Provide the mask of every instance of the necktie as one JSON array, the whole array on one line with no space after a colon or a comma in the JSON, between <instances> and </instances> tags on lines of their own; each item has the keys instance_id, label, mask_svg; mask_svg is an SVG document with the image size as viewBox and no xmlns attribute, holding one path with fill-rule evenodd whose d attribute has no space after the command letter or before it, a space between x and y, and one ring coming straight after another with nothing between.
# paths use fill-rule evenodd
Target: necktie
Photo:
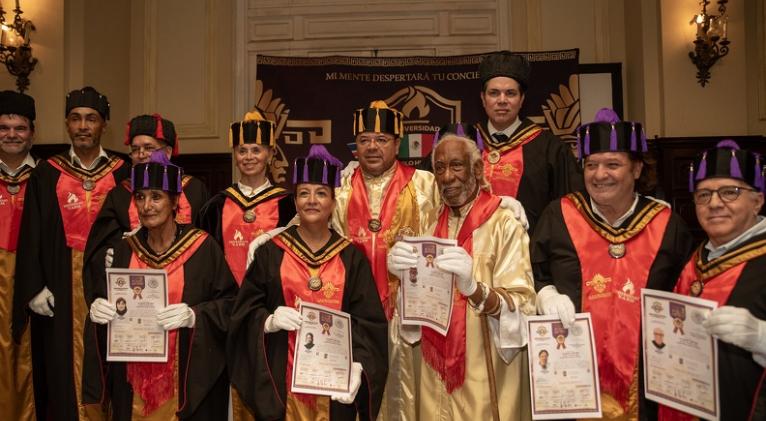
<instances>
[{"instance_id":1,"label":"necktie","mask_svg":"<svg viewBox=\"0 0 766 421\"><path fill-rule=\"evenodd\" d=\"M497 132L492 135L492 137L496 140L501 143L507 141L509 137L505 134L501 132Z\"/></svg>"}]
</instances>

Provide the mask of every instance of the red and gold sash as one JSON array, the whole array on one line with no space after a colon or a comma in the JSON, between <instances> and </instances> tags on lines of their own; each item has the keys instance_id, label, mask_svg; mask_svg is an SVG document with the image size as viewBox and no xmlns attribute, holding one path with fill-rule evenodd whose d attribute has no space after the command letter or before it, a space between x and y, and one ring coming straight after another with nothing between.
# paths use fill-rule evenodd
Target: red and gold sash
<instances>
[{"instance_id":1,"label":"red and gold sash","mask_svg":"<svg viewBox=\"0 0 766 421\"><path fill-rule=\"evenodd\" d=\"M26 166L17 175L11 176L0 174L0 221L3 221L4 227L0 232L0 249L15 253L17 247L21 218L23 211L24 198L27 182L32 171L31 167Z\"/></svg>"},{"instance_id":2,"label":"red and gold sash","mask_svg":"<svg viewBox=\"0 0 766 421\"><path fill-rule=\"evenodd\" d=\"M107 194L116 184L112 173L123 165L123 161L114 156L93 170L86 170L73 166L64 156L54 156L47 161L61 173L56 186L56 192L67 244L67 247L80 251L84 251L89 231L99 212ZM89 191L82 186L87 182L93 183L93 189Z\"/></svg>"},{"instance_id":3,"label":"red and gold sash","mask_svg":"<svg viewBox=\"0 0 766 421\"><path fill-rule=\"evenodd\" d=\"M183 190L191 179L193 177L185 175L182 179L182 191L179 197L178 208L175 219L178 224L192 224L192 213L191 206L185 193ZM132 188L129 180L125 180L121 183L127 191L131 193L131 198L128 210L131 231L139 227L140 223L137 210L135 206L135 202L132 193Z\"/></svg>"},{"instance_id":4,"label":"red and gold sash","mask_svg":"<svg viewBox=\"0 0 766 421\"><path fill-rule=\"evenodd\" d=\"M492 193L496 195L516 197L524 170L523 150L522 146L533 140L542 133L543 129L539 126L533 124L527 127L517 134L514 137L510 142L502 145L495 145L488 134L486 138L490 140L489 145L482 153L482 158L484 165L485 176L492 189ZM499 154L499 160L493 164L490 160L490 155Z\"/></svg>"},{"instance_id":5,"label":"red and gold sash","mask_svg":"<svg viewBox=\"0 0 766 421\"><path fill-rule=\"evenodd\" d=\"M428 327L422 327L422 337L421 344L423 357L427 364L437 372L445 385L447 392L451 393L464 383L466 364L465 360L466 340L466 310L467 298L455 289L453 296L453 305L450 323L446 337ZM473 232L490 218L500 205L500 198L485 191L481 190L458 233L457 244L465 249L468 253L472 255L472 242ZM441 238L449 238L448 230L449 208L445 206L442 210L435 229L434 236Z\"/></svg>"},{"instance_id":6,"label":"red and gold sash","mask_svg":"<svg viewBox=\"0 0 766 421\"><path fill-rule=\"evenodd\" d=\"M372 232L369 228L369 223L372 218L370 210L366 186L363 179L362 171L358 168L352 176L351 182L352 190L347 212L347 231L354 244L361 248L369 260L379 295L388 319L391 319L395 305L395 287L397 280L392 274L390 280L386 264L387 252L396 240L400 231L406 227L417 228L417 207L415 203L404 203L398 199L409 197L405 191L416 169L397 162L395 172L387 188L381 204L380 218L381 228L378 232Z\"/></svg>"},{"instance_id":7,"label":"red and gold sash","mask_svg":"<svg viewBox=\"0 0 766 421\"><path fill-rule=\"evenodd\" d=\"M345 267L339 254L346 247L351 244L340 236L332 243L323 248L322 253L317 255L296 239L288 232L283 232L273 240L277 246L284 250L284 254L280 267L283 297L287 306L298 308L301 302L309 302L319 304L337 310L341 310L345 284ZM296 331L290 331L288 335L288 347L286 381L291 382ZM316 407L315 395L310 395L287 392L297 399L313 408ZM322 281L322 287L317 291L312 291L308 286L308 280L312 277L319 277Z\"/></svg>"},{"instance_id":8,"label":"red and gold sash","mask_svg":"<svg viewBox=\"0 0 766 421\"><path fill-rule=\"evenodd\" d=\"M251 199L244 197L233 186L225 190L226 197L222 212L222 227L223 245L226 260L239 286L245 277L248 248L250 242L263 233L277 227L279 220L279 200L287 194L286 190L279 187L273 187ZM252 211L254 215L252 222L246 222L244 216L246 211Z\"/></svg>"},{"instance_id":9,"label":"red and gold sash","mask_svg":"<svg viewBox=\"0 0 766 421\"><path fill-rule=\"evenodd\" d=\"M129 267L135 269L163 269L167 272L168 290L168 304L176 304L181 302L184 288L184 273L183 266L202 244L208 236L204 231L192 228L185 233L170 249L158 257L143 246L135 235L126 239L133 251ZM173 330L168 333L168 361L164 363L126 363L127 378L133 389L144 401L144 415L148 415L168 400L173 397L175 388L174 380L174 370L176 359L176 346L178 330Z\"/></svg>"},{"instance_id":10,"label":"red and gold sash","mask_svg":"<svg viewBox=\"0 0 766 421\"><path fill-rule=\"evenodd\" d=\"M640 329L640 290L646 286L650 269L658 253L671 213L670 209L656 202L636 210L631 223L625 228L615 229L597 220L585 198L579 192L561 198L562 214L580 262L582 278L582 311L591 313L596 344L601 390L615 399L626 413L639 410L636 405L631 405L630 392L637 366ZM610 244L625 244L626 253L621 259L612 258L608 252Z\"/></svg>"}]
</instances>

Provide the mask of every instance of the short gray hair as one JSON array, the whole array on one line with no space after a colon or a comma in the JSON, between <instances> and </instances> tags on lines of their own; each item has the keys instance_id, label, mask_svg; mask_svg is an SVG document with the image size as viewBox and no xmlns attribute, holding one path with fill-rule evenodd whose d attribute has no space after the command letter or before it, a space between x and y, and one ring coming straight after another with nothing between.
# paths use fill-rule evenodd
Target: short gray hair
<instances>
[{"instance_id":1,"label":"short gray hair","mask_svg":"<svg viewBox=\"0 0 766 421\"><path fill-rule=\"evenodd\" d=\"M482 164L481 176L478 181L480 188L489 191L491 186L486 180L483 170L482 154L477 145L476 142L466 137L450 133L440 138L433 150L431 158L432 162L431 163L433 169L435 166L435 161L436 151L445 141L456 141L463 144L468 152L469 164L472 172L476 163L478 162Z\"/></svg>"}]
</instances>

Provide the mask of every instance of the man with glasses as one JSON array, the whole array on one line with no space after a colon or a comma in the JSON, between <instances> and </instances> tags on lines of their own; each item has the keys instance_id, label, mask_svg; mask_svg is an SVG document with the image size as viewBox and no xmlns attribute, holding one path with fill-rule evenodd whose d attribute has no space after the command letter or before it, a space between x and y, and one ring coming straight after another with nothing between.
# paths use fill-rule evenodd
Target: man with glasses
<instances>
[{"instance_id":1,"label":"man with glasses","mask_svg":"<svg viewBox=\"0 0 766 421\"><path fill-rule=\"evenodd\" d=\"M710 314L704 325L708 332L718 338L718 367L721 410L721 419L766 419L766 396L763 373L766 365L766 298L763 277L766 272L766 219L759 214L764 202L764 163L761 156L741 149L733 140L722 140L716 147L699 155L690 167L690 182L697 218L709 238L694 253L683 270L675 288L675 292L716 301L719 307ZM685 419L677 411L663 406L660 411L661 419Z\"/></svg>"},{"instance_id":2,"label":"man with glasses","mask_svg":"<svg viewBox=\"0 0 766 421\"><path fill-rule=\"evenodd\" d=\"M104 264L109 266L112 258L112 248L124 237L140 228L137 210L133 203L133 194L129 180L125 180L110 191L90 232L85 253L86 271L86 281L93 279L100 279L99 273L103 274ZM179 154L179 143L173 122L157 114L135 116L128 124L125 142L130 148L130 155L132 166L148 162L153 152L160 151L169 159ZM182 180L183 191L179 197L178 210L175 216L176 223L189 225L195 221L200 210L209 197L207 189L200 180L185 174Z\"/></svg>"},{"instance_id":3,"label":"man with glasses","mask_svg":"<svg viewBox=\"0 0 766 421\"><path fill-rule=\"evenodd\" d=\"M635 192L638 187L645 188L649 170L644 158L647 150L641 123L620 120L611 109L601 109L593 122L579 127L578 151L584 163L585 190L571 194L551 203L544 211L531 242L531 255L537 292L537 309L540 314L557 315L566 329L573 323L576 312L590 312L595 336L604 419L651 419L656 413L656 405L643 398L640 347L640 288L671 290L692 247L692 239L684 222L666 204ZM638 391L638 399L633 399L632 391Z\"/></svg>"}]
</instances>

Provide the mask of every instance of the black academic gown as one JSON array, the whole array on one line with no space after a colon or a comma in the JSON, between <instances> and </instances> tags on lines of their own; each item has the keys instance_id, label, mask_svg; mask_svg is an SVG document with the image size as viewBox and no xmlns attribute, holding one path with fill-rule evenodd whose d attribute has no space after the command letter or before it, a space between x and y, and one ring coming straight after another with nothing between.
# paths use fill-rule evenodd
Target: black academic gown
<instances>
[{"instance_id":1,"label":"black academic gown","mask_svg":"<svg viewBox=\"0 0 766 421\"><path fill-rule=\"evenodd\" d=\"M567 295L574 303L576 312L581 312L582 273L579 259L562 214L561 200L554 200L543 212L530 244L531 261L535 280L535 287L537 291L548 285L555 285L559 293ZM650 267L646 288L668 291L672 290L681 271L693 248L693 240L685 223L677 214L671 213L659 250L653 261L648 263ZM642 359L640 354L638 359L639 387L639 416L643 419L652 419L657 412L657 403L644 399ZM640 196L633 217L627 219L618 229L626 227L635 222L635 217L641 214L640 210L654 202L644 196ZM586 205L590 203L587 193L583 193ZM593 236L600 235L593 231Z\"/></svg>"},{"instance_id":2,"label":"black academic gown","mask_svg":"<svg viewBox=\"0 0 766 421\"><path fill-rule=\"evenodd\" d=\"M31 318L31 330L34 386L37 415L38 419L74 420L78 419L73 367L73 310L72 249L67 246L61 213L59 209L56 188L61 173L47 161L42 161L34 170L27 185L18 248L14 296L13 336L18 341L26 327L27 320ZM28 302L46 286L55 297L54 317L41 316L30 312ZM105 177L113 177L116 185L129 176L129 166L125 163ZM91 173L96 173L109 162L103 160ZM61 156L68 161L68 153Z\"/></svg>"},{"instance_id":3,"label":"black academic gown","mask_svg":"<svg viewBox=\"0 0 766 421\"><path fill-rule=\"evenodd\" d=\"M129 214L129 208L133 202L133 194L127 183L120 183L108 193L100 212L90 231L85 251L85 269L84 282L88 283L92 279L97 279L104 270L104 259L107 248L113 248L123 237L124 233L132 231ZM192 222L197 220L200 210L208 199L209 195L205 185L195 177L188 176L188 180L183 187L183 194L190 205Z\"/></svg>"},{"instance_id":4,"label":"black academic gown","mask_svg":"<svg viewBox=\"0 0 766 421\"><path fill-rule=\"evenodd\" d=\"M207 237L184 265L184 286L181 302L188 304L194 310L196 319L194 328L179 328L177 361L179 418L183 420L226 420L228 404L228 375L225 362L225 343L231 308L236 295L237 287L225 261L222 251L212 238ZM111 403L114 420L130 420L132 415L133 390L127 379L125 362L105 362L106 348L106 325L93 324L88 317L85 327L85 353L83 371L83 404ZM169 263L174 250L182 249L193 234L201 231L188 225L179 225L176 240L164 257L155 255L146 242L147 233L144 227L135 234L140 246L140 251L149 257L155 267L161 268ZM116 244L113 268L128 268L134 252L127 239ZM85 292L88 306L98 297L107 297L105 275L101 275L99 282L94 282Z\"/></svg>"},{"instance_id":5,"label":"black academic gown","mask_svg":"<svg viewBox=\"0 0 766 421\"><path fill-rule=\"evenodd\" d=\"M254 261L249 270L241 287L233 310L227 347L227 359L232 383L240 393L243 400L253 411L257 420L281 420L285 418L285 405L289 381L286 377L288 335L285 330L266 334L263 329L266 318L275 311L277 307L285 305L281 282L280 268L284 251L271 240L256 250ZM330 419L335 421L344 420L374 420L379 412L388 369L387 342L387 321L381 305L368 261L362 252L350 243L339 253L346 271L345 285L341 310L352 315L353 358L363 366L362 382L353 405L345 405L335 401L330 402ZM294 226L285 231L295 238L300 238ZM335 243L340 237L333 230L328 245ZM315 254L322 255L324 248Z\"/></svg>"}]
</instances>

